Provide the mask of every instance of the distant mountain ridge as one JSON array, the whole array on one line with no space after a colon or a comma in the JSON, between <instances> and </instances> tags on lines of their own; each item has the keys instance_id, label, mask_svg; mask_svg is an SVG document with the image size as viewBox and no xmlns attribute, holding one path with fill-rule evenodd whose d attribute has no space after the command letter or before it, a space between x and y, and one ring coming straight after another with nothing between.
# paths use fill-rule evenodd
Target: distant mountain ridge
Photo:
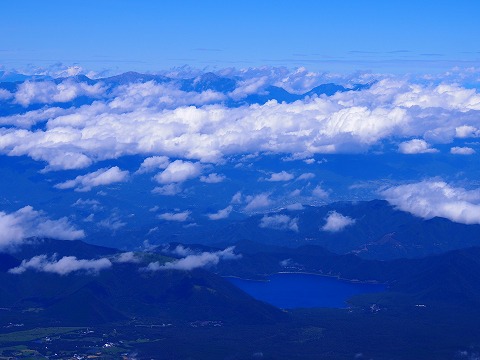
<instances>
[{"instance_id":1,"label":"distant mountain ridge","mask_svg":"<svg viewBox=\"0 0 480 360\"><path fill-rule=\"evenodd\" d=\"M243 240L248 240L267 245L283 246L292 248L308 245L317 245L338 254L355 254L364 259L388 260L402 258L412 258L428 256L462 248L480 246L480 225L468 225L454 222L444 218L424 219L397 209L384 200L372 200L353 202L336 202L321 206L306 206L301 210L291 210L285 209L272 213L254 215L242 220L225 221L223 226L212 230L199 228L194 232L182 234L164 234L163 238L169 242L200 243L222 246L231 245ZM323 229L327 218L332 211L352 219L353 223L337 231L328 231ZM261 226L262 219L279 215L284 216L297 224L297 229L280 228Z\"/></svg>"},{"instance_id":2,"label":"distant mountain ridge","mask_svg":"<svg viewBox=\"0 0 480 360\"><path fill-rule=\"evenodd\" d=\"M92 79L85 75L78 75L67 77L54 78L42 77L34 77L30 78L26 77L16 81L8 81L0 82L0 88L11 92L15 92L19 85L27 81L39 82L44 81L53 81L56 85L68 80L77 83L84 83L88 85L94 85L100 83L104 84L111 88L116 86L147 82L152 81L159 84L172 84L176 86L181 90L187 92L196 92L200 93L209 90L224 94L228 94L234 91L237 87L239 83L238 79L226 77L222 77L210 72L205 73L199 76L191 78L176 78L153 74L144 74L132 71L108 77ZM258 89L257 93L247 95L239 100L229 99L224 104L230 107L235 107L246 105L258 104L262 105L268 101L272 100L289 103L309 97L322 95L331 96L338 92L357 91L368 88L374 83L356 84L349 88L332 83L326 83L318 86L302 94L294 94L278 86L268 85L264 88ZM20 112L38 109L41 102L28 105L26 108L18 105L11 104L0 112L0 116L4 116ZM63 108L67 108L73 106L79 106L92 103L95 99L86 97L80 97L71 101L55 103L51 105Z\"/></svg>"}]
</instances>

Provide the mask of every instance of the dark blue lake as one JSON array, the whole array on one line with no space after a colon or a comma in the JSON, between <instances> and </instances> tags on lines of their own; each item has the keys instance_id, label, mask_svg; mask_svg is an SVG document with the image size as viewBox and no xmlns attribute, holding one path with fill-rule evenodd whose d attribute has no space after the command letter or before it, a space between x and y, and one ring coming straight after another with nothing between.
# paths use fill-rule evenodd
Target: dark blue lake
<instances>
[{"instance_id":1,"label":"dark blue lake","mask_svg":"<svg viewBox=\"0 0 480 360\"><path fill-rule=\"evenodd\" d=\"M236 278L228 278L229 281L253 297L278 307L286 309L301 308L323 307L336 308L343 308L347 307L346 300L354 295L367 293L382 292L387 288L383 285L377 284L353 283L335 278L309 274L289 273L282 273L269 276L267 281L262 281L248 280Z\"/></svg>"}]
</instances>

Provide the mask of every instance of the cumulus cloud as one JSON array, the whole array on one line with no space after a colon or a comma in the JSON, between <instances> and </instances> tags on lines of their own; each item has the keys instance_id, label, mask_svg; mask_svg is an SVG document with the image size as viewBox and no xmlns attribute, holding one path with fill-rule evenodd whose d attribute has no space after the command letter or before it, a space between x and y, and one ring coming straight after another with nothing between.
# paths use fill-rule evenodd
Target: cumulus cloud
<instances>
[{"instance_id":1,"label":"cumulus cloud","mask_svg":"<svg viewBox=\"0 0 480 360\"><path fill-rule=\"evenodd\" d=\"M247 79L238 83L234 91L229 94L233 99L238 100L243 98L251 94L257 93L262 91L267 84L268 78L267 76L261 76L259 77L255 77Z\"/></svg>"},{"instance_id":2,"label":"cumulus cloud","mask_svg":"<svg viewBox=\"0 0 480 360\"><path fill-rule=\"evenodd\" d=\"M191 254L181 259L166 263L162 265L158 262L151 262L144 270L148 271L171 270L182 270L187 271L195 269L217 265L222 260L232 260L240 258L241 254L235 254L234 251L235 247L233 246L225 249L225 250L214 252L203 252L199 254Z\"/></svg>"},{"instance_id":3,"label":"cumulus cloud","mask_svg":"<svg viewBox=\"0 0 480 360\"><path fill-rule=\"evenodd\" d=\"M480 137L480 130L473 126L469 125L463 125L455 128L456 137L461 138L475 138Z\"/></svg>"},{"instance_id":4,"label":"cumulus cloud","mask_svg":"<svg viewBox=\"0 0 480 360\"><path fill-rule=\"evenodd\" d=\"M112 264L110 260L106 258L96 259L92 260L78 259L74 256L65 256L58 260L56 255L50 258L45 255L40 255L34 257L29 260L23 260L19 266L9 270L9 273L14 274L21 274L28 270L33 270L39 272L55 273L61 275L67 275L73 272L82 271L95 274L104 269L110 268Z\"/></svg>"},{"instance_id":5,"label":"cumulus cloud","mask_svg":"<svg viewBox=\"0 0 480 360\"><path fill-rule=\"evenodd\" d=\"M288 205L284 208L291 211L299 211L304 209L304 206L300 203L294 203L289 205Z\"/></svg>"},{"instance_id":6,"label":"cumulus cloud","mask_svg":"<svg viewBox=\"0 0 480 360\"><path fill-rule=\"evenodd\" d=\"M469 89L463 88L457 85L443 84L433 87L426 87L412 83L409 87L409 91L396 96L395 103L397 105L407 107L411 107L416 106L422 108L443 108L456 109L461 111L480 110L480 96L475 89Z\"/></svg>"},{"instance_id":7,"label":"cumulus cloud","mask_svg":"<svg viewBox=\"0 0 480 360\"><path fill-rule=\"evenodd\" d=\"M13 213L0 212L0 249L9 249L21 244L26 239L32 237L50 238L66 240L74 240L83 238L85 235L83 230L77 230L66 217L55 220L49 218L41 211L36 211L30 206L26 206Z\"/></svg>"},{"instance_id":8,"label":"cumulus cloud","mask_svg":"<svg viewBox=\"0 0 480 360\"><path fill-rule=\"evenodd\" d=\"M169 212L163 213L156 216L160 219L168 221L172 221L183 222L187 221L188 218L191 213L190 211L185 211L181 212L174 212L176 213Z\"/></svg>"},{"instance_id":9,"label":"cumulus cloud","mask_svg":"<svg viewBox=\"0 0 480 360\"><path fill-rule=\"evenodd\" d=\"M259 227L264 228L269 228L279 230L291 230L297 232L299 231L298 224L298 218L290 218L289 216L281 214L274 215L268 216L266 215L260 220Z\"/></svg>"},{"instance_id":10,"label":"cumulus cloud","mask_svg":"<svg viewBox=\"0 0 480 360\"><path fill-rule=\"evenodd\" d=\"M165 156L153 156L145 159L140 166L140 167L137 171L137 173L145 173L154 171L160 169L166 169L169 164L169 158Z\"/></svg>"},{"instance_id":11,"label":"cumulus cloud","mask_svg":"<svg viewBox=\"0 0 480 360\"><path fill-rule=\"evenodd\" d=\"M84 199L79 198L71 205L74 207L87 208L92 210L93 211L98 211L103 209L100 202L98 200L92 199L88 199L82 200Z\"/></svg>"},{"instance_id":12,"label":"cumulus cloud","mask_svg":"<svg viewBox=\"0 0 480 360\"><path fill-rule=\"evenodd\" d=\"M309 180L314 178L315 176L315 174L311 173L304 173L300 175L297 179L298 180Z\"/></svg>"},{"instance_id":13,"label":"cumulus cloud","mask_svg":"<svg viewBox=\"0 0 480 360\"><path fill-rule=\"evenodd\" d=\"M2 100L6 100L12 98L13 96L10 92L4 89L0 89L0 101Z\"/></svg>"},{"instance_id":14,"label":"cumulus cloud","mask_svg":"<svg viewBox=\"0 0 480 360\"><path fill-rule=\"evenodd\" d=\"M197 177L201 172L202 168L201 164L189 162L190 161L175 160L166 167L164 171L160 173L155 176L155 180L161 184L179 183Z\"/></svg>"},{"instance_id":15,"label":"cumulus cloud","mask_svg":"<svg viewBox=\"0 0 480 360\"><path fill-rule=\"evenodd\" d=\"M438 152L438 150L430 147L430 146L425 140L421 139L411 139L413 140L406 141L399 144L399 152L405 154L413 154L430 153L434 153Z\"/></svg>"},{"instance_id":16,"label":"cumulus cloud","mask_svg":"<svg viewBox=\"0 0 480 360\"><path fill-rule=\"evenodd\" d=\"M241 204L242 200L242 193L240 192L235 193L232 197L231 202L233 204Z\"/></svg>"},{"instance_id":17,"label":"cumulus cloud","mask_svg":"<svg viewBox=\"0 0 480 360\"><path fill-rule=\"evenodd\" d=\"M171 251L169 245L168 248L167 247L166 252L180 257L185 257L187 256L195 253L193 250L180 244L179 244L172 250Z\"/></svg>"},{"instance_id":18,"label":"cumulus cloud","mask_svg":"<svg viewBox=\"0 0 480 360\"><path fill-rule=\"evenodd\" d=\"M325 190L319 185L318 185L313 189L312 194L313 196L320 199L326 199L329 197L329 193Z\"/></svg>"},{"instance_id":19,"label":"cumulus cloud","mask_svg":"<svg viewBox=\"0 0 480 360\"><path fill-rule=\"evenodd\" d=\"M430 180L426 180L421 182L411 184L401 185L385 189L379 193L391 204L400 210L408 212L416 216L426 219L430 219L434 217L442 217L458 223L469 224L480 224L480 189L469 190L459 187L454 187L443 181Z\"/></svg>"},{"instance_id":20,"label":"cumulus cloud","mask_svg":"<svg viewBox=\"0 0 480 360\"><path fill-rule=\"evenodd\" d=\"M118 213L114 212L111 214L106 218L98 222L97 225L100 227L105 228L114 232L115 232L123 227L125 227L127 224L121 217Z\"/></svg>"},{"instance_id":21,"label":"cumulus cloud","mask_svg":"<svg viewBox=\"0 0 480 360\"><path fill-rule=\"evenodd\" d=\"M393 77L385 77L366 90L338 93L333 96L313 96L291 103L280 103L274 100L261 105L255 104L231 108L222 104L228 95L211 92L189 93L151 82L118 86L105 94L102 89L75 82L56 84L28 83L14 95L19 103L28 104L38 101L60 101L84 94L100 97L93 104L71 109L58 109L48 114L43 110L29 111L16 118L0 118L0 124L9 123L13 126L0 127L0 153L12 156L28 156L35 160L48 162L47 170L84 168L96 161L115 159L125 155L160 156L205 162L218 162L232 155L260 153L309 155L309 163L315 154L364 152L385 140L403 141L399 150L408 153L433 152L436 143L451 143L455 137L478 137L480 125L480 96L475 89L467 89L458 85L418 83ZM276 83L288 89L297 89L314 84L322 79L331 82L337 78L332 74L314 74L304 69L297 72L270 68L239 71L225 69L219 73L242 76L240 83L245 86L239 93L248 94L248 87L258 90L259 79L266 76L269 84ZM156 175L162 185L176 181L173 174L168 172ZM28 131L29 126L43 120L45 126ZM367 81L366 77L358 75L357 81ZM61 92L59 85L66 87Z\"/></svg>"},{"instance_id":22,"label":"cumulus cloud","mask_svg":"<svg viewBox=\"0 0 480 360\"><path fill-rule=\"evenodd\" d=\"M115 98L111 101L110 106L115 109L128 110L130 111L138 107L152 107L160 109L170 109L185 106L193 105L200 106L212 103L220 102L226 99L225 95L211 90L207 90L202 92L188 92L180 90L175 84L159 84L153 81L149 81L142 83L134 83L126 85L122 85L115 89L114 94Z\"/></svg>"},{"instance_id":23,"label":"cumulus cloud","mask_svg":"<svg viewBox=\"0 0 480 360\"><path fill-rule=\"evenodd\" d=\"M264 180L268 181L273 182L289 181L293 179L294 177L294 175L285 171L282 171L278 173L272 173L270 177Z\"/></svg>"},{"instance_id":24,"label":"cumulus cloud","mask_svg":"<svg viewBox=\"0 0 480 360\"><path fill-rule=\"evenodd\" d=\"M133 252L123 252L125 253L121 253L114 258L114 262L121 263L137 263L141 261L141 259Z\"/></svg>"},{"instance_id":25,"label":"cumulus cloud","mask_svg":"<svg viewBox=\"0 0 480 360\"><path fill-rule=\"evenodd\" d=\"M247 204L245 207L245 211L249 212L264 209L272 205L272 201L269 198L269 194L267 193L263 193L255 196L247 196L246 199Z\"/></svg>"},{"instance_id":26,"label":"cumulus cloud","mask_svg":"<svg viewBox=\"0 0 480 360\"><path fill-rule=\"evenodd\" d=\"M345 216L335 211L333 211L328 214L326 218L326 222L322 228L321 229L325 231L332 232L337 232L342 231L345 227L353 225L355 222L355 220L347 216Z\"/></svg>"},{"instance_id":27,"label":"cumulus cloud","mask_svg":"<svg viewBox=\"0 0 480 360\"><path fill-rule=\"evenodd\" d=\"M103 168L91 173L84 175L77 176L75 179L71 180L55 185L56 188L61 189L68 189L75 188L75 191L83 192L90 191L94 187L105 185L108 185L114 183L123 182L127 180L129 173L128 171L123 171L117 166L109 168Z\"/></svg>"},{"instance_id":28,"label":"cumulus cloud","mask_svg":"<svg viewBox=\"0 0 480 360\"><path fill-rule=\"evenodd\" d=\"M182 192L182 186L178 184L173 183L171 184L164 185L162 186L158 186L153 189L152 192L154 194L166 196L173 196L181 192Z\"/></svg>"},{"instance_id":29,"label":"cumulus cloud","mask_svg":"<svg viewBox=\"0 0 480 360\"><path fill-rule=\"evenodd\" d=\"M47 104L57 102L61 103L70 101L80 96L87 96L97 98L102 96L105 92L105 87L100 83L92 85L67 79L58 84L50 81L26 81L20 84L14 96L17 103L25 107L35 103L45 103Z\"/></svg>"},{"instance_id":30,"label":"cumulus cloud","mask_svg":"<svg viewBox=\"0 0 480 360\"><path fill-rule=\"evenodd\" d=\"M233 209L234 208L230 205L223 209L222 209L215 213L209 214L207 215L210 220L218 220L228 218Z\"/></svg>"},{"instance_id":31,"label":"cumulus cloud","mask_svg":"<svg viewBox=\"0 0 480 360\"><path fill-rule=\"evenodd\" d=\"M474 149L469 147L452 147L450 150L451 155L452 154L461 155L471 155L476 153Z\"/></svg>"},{"instance_id":32,"label":"cumulus cloud","mask_svg":"<svg viewBox=\"0 0 480 360\"><path fill-rule=\"evenodd\" d=\"M200 177L200 181L206 183L218 183L222 182L227 178L223 175L220 175L216 173L212 173L207 176L202 176Z\"/></svg>"}]
</instances>

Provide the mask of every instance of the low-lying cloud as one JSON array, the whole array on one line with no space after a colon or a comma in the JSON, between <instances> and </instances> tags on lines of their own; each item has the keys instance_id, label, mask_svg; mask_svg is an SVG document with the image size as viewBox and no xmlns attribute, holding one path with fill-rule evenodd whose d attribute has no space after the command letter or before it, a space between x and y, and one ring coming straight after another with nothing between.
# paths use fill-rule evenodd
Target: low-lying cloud
<instances>
[{"instance_id":1,"label":"low-lying cloud","mask_svg":"<svg viewBox=\"0 0 480 360\"><path fill-rule=\"evenodd\" d=\"M430 146L425 140L419 139L411 139L413 140L403 142L399 144L399 152L405 154L417 154L430 153L434 153L438 152L438 150L430 147Z\"/></svg>"},{"instance_id":2,"label":"low-lying cloud","mask_svg":"<svg viewBox=\"0 0 480 360\"><path fill-rule=\"evenodd\" d=\"M408 212L418 217L429 219L436 217L440 217L448 219L454 222L466 224L480 224L480 189L469 190L459 187L454 187L441 180L426 180L416 183L396 186L385 189L380 193L387 201L398 209Z\"/></svg>"},{"instance_id":3,"label":"low-lying cloud","mask_svg":"<svg viewBox=\"0 0 480 360\"><path fill-rule=\"evenodd\" d=\"M144 270L148 271L171 270L180 270L187 271L199 268L215 266L222 260L233 260L241 258L241 254L234 254L235 247L233 246L225 249L225 250L213 252L203 252L199 254L191 254L181 259L175 260L171 262L168 262L162 265L158 262L151 262Z\"/></svg>"},{"instance_id":4,"label":"low-lying cloud","mask_svg":"<svg viewBox=\"0 0 480 360\"><path fill-rule=\"evenodd\" d=\"M356 221L350 217L341 214L335 211L331 211L327 216L325 220L326 220L325 224L320 228L324 231L331 232L339 232L343 230L347 227L353 225Z\"/></svg>"},{"instance_id":5,"label":"low-lying cloud","mask_svg":"<svg viewBox=\"0 0 480 360\"><path fill-rule=\"evenodd\" d=\"M234 208L230 205L223 209L222 209L215 213L209 214L207 214L208 218L211 220L219 220L228 218L233 209Z\"/></svg>"},{"instance_id":6,"label":"low-lying cloud","mask_svg":"<svg viewBox=\"0 0 480 360\"><path fill-rule=\"evenodd\" d=\"M299 231L298 224L298 218L291 218L287 215L279 214L269 216L265 214L260 221L259 227L263 228L267 228L279 230L289 230L297 232Z\"/></svg>"},{"instance_id":7,"label":"low-lying cloud","mask_svg":"<svg viewBox=\"0 0 480 360\"><path fill-rule=\"evenodd\" d=\"M473 148L469 147L453 147L450 149L450 153L452 154L459 155L472 155L476 153L476 152Z\"/></svg>"},{"instance_id":8,"label":"low-lying cloud","mask_svg":"<svg viewBox=\"0 0 480 360\"><path fill-rule=\"evenodd\" d=\"M183 222L187 221L191 213L190 211L185 211L181 212L168 212L160 214L157 217L162 220L170 221Z\"/></svg>"},{"instance_id":9,"label":"low-lying cloud","mask_svg":"<svg viewBox=\"0 0 480 360\"><path fill-rule=\"evenodd\" d=\"M140 167L137 171L137 173L146 173L161 169L166 169L169 164L169 158L165 156L153 156L145 159L140 166Z\"/></svg>"},{"instance_id":10,"label":"low-lying cloud","mask_svg":"<svg viewBox=\"0 0 480 360\"><path fill-rule=\"evenodd\" d=\"M77 176L75 179L71 180L55 185L56 189L70 189L74 188L75 191L84 192L90 191L94 187L102 186L125 181L128 179L129 173L128 171L123 171L117 166L109 168L103 168L91 173L84 175Z\"/></svg>"},{"instance_id":11,"label":"low-lying cloud","mask_svg":"<svg viewBox=\"0 0 480 360\"><path fill-rule=\"evenodd\" d=\"M58 85L46 82L26 82L13 95L18 103L26 105L36 102L66 101L82 94L99 99L89 105L66 109L49 108L30 111L18 116L0 117L0 124L11 124L0 129L0 152L10 156L28 155L34 160L47 162L47 170L76 169L88 167L94 162L129 155L155 156L216 163L233 155L253 153L302 154L311 158L314 154L363 152L385 140L400 142L399 151L406 153L433 153L437 143L451 143L457 138L478 137L480 126L480 96L475 90L447 84L437 85L410 82L403 79L383 78L366 90L337 93L332 96L313 96L291 103L283 103L273 100L261 105L255 104L227 108L223 102L228 95L208 91L202 93L180 91L169 86L160 86L151 82L117 86L105 93L101 85L89 85L67 81ZM160 183L181 182L183 177L170 170L156 178ZM277 81L288 87L294 77L298 83L300 76L309 76L307 70L295 74L291 73ZM189 167L193 175L185 175L184 179L199 176L199 169ZM32 131L27 128L41 121L45 125ZM153 170L147 163L141 168L141 172ZM259 83L252 80L248 86ZM311 80L303 79L306 85Z\"/></svg>"},{"instance_id":12,"label":"low-lying cloud","mask_svg":"<svg viewBox=\"0 0 480 360\"><path fill-rule=\"evenodd\" d=\"M193 178L197 177L201 172L202 168L201 164L189 162L190 161L175 160L166 167L164 171L156 175L155 179L158 183L163 184L180 183Z\"/></svg>"},{"instance_id":13,"label":"low-lying cloud","mask_svg":"<svg viewBox=\"0 0 480 360\"><path fill-rule=\"evenodd\" d=\"M49 259L46 254L33 257L29 260L23 260L19 266L9 270L9 273L14 274L21 274L28 270L33 270L39 272L55 273L61 275L67 275L73 272L82 271L92 274L95 274L102 270L110 268L112 264L110 260L106 258L96 259L92 260L78 259L74 256L65 256L58 260L56 254Z\"/></svg>"},{"instance_id":14,"label":"low-lying cloud","mask_svg":"<svg viewBox=\"0 0 480 360\"><path fill-rule=\"evenodd\" d=\"M27 239L33 237L61 239L64 240L74 240L83 238L85 235L84 231L76 228L66 217L55 220L50 219L44 212L35 210L30 206L26 206L12 213L0 212L0 250L10 249L21 244Z\"/></svg>"},{"instance_id":15,"label":"low-lying cloud","mask_svg":"<svg viewBox=\"0 0 480 360\"><path fill-rule=\"evenodd\" d=\"M294 177L294 175L285 171L282 171L278 173L272 173L269 178L265 179L266 181L273 182L280 182L289 181L293 179Z\"/></svg>"},{"instance_id":16,"label":"low-lying cloud","mask_svg":"<svg viewBox=\"0 0 480 360\"><path fill-rule=\"evenodd\" d=\"M252 212L264 209L272 205L273 202L271 200L268 193L263 193L253 196L247 196L246 199L247 204L244 209L244 210L248 212Z\"/></svg>"}]
</instances>

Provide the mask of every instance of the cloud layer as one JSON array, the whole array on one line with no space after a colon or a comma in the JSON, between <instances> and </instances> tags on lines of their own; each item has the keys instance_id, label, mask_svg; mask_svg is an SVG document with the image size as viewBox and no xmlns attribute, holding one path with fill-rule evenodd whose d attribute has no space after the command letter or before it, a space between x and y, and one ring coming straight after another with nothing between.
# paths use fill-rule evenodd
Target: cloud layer
<instances>
[{"instance_id":1,"label":"cloud layer","mask_svg":"<svg viewBox=\"0 0 480 360\"><path fill-rule=\"evenodd\" d=\"M298 232L299 228L298 227L298 218L291 218L287 215L277 214L279 215L263 216L258 225L262 228L268 228L280 230L289 230L293 231Z\"/></svg>"},{"instance_id":2,"label":"cloud layer","mask_svg":"<svg viewBox=\"0 0 480 360\"><path fill-rule=\"evenodd\" d=\"M171 270L182 270L187 271L199 268L207 267L216 265L222 260L232 260L240 258L241 254L235 254L234 251L235 247L229 247L224 250L213 252L203 252L199 254L190 254L181 259L166 263L162 265L158 262L151 262L144 270L148 271Z\"/></svg>"},{"instance_id":3,"label":"cloud layer","mask_svg":"<svg viewBox=\"0 0 480 360\"><path fill-rule=\"evenodd\" d=\"M9 273L14 274L21 274L28 270L33 270L39 272L55 273L61 275L67 275L73 272L82 271L95 274L104 269L110 268L112 264L110 260L106 258L92 260L78 259L74 256L65 256L58 260L56 259L56 255L49 259L46 254L33 257L29 260L23 260L19 266L9 270Z\"/></svg>"},{"instance_id":4,"label":"cloud layer","mask_svg":"<svg viewBox=\"0 0 480 360\"><path fill-rule=\"evenodd\" d=\"M400 210L409 212L414 215L426 219L430 219L434 217L443 217L455 222L466 224L480 224L480 189L469 190L459 187L454 187L443 181L429 180L421 182L387 188L379 193L391 204Z\"/></svg>"},{"instance_id":5,"label":"cloud layer","mask_svg":"<svg viewBox=\"0 0 480 360\"><path fill-rule=\"evenodd\" d=\"M0 250L8 249L14 247L23 243L25 239L32 237L49 238L68 240L82 239L85 236L84 231L76 228L65 217L57 220L53 220L47 217L43 212L35 210L30 206L26 206L13 213L0 212Z\"/></svg>"},{"instance_id":6,"label":"cloud layer","mask_svg":"<svg viewBox=\"0 0 480 360\"><path fill-rule=\"evenodd\" d=\"M327 215L325 224L320 228L324 231L333 232L337 232L341 231L348 226L355 224L355 219L353 219L347 216L345 216L335 211L332 211Z\"/></svg>"},{"instance_id":7,"label":"cloud layer","mask_svg":"<svg viewBox=\"0 0 480 360\"><path fill-rule=\"evenodd\" d=\"M464 88L458 85L417 82L395 78L383 78L369 88L358 91L341 92L329 97L313 95L291 103L272 101L261 104L228 107L223 103L229 95L208 91L200 92L179 90L172 85L167 86L153 82L120 85L105 91L103 85L88 85L65 80L57 85L51 82L24 82L10 98L3 94L2 98L25 105L40 101L48 104L85 95L98 99L92 103L66 109L48 107L19 114L0 117L0 152L12 156L26 155L48 164L46 170L79 169L87 167L97 161L135 154L153 158L141 165L140 173L165 168L156 178L161 184L183 181L200 175L201 167L194 161L219 162L231 155L250 153L301 154L305 156L323 153L353 153L368 150L387 140L396 143L399 151L410 154L435 152L435 144L450 143L456 140L480 136L480 95L473 89ZM254 91L264 91L262 76L238 84L245 87L237 91L236 96ZM285 79L275 78L286 87L309 73L303 70L298 73L285 74ZM285 181L291 178L291 173L271 174L270 181ZM165 157L191 160L180 163L174 162L168 165ZM43 124L33 130L29 126Z\"/></svg>"},{"instance_id":8,"label":"cloud layer","mask_svg":"<svg viewBox=\"0 0 480 360\"><path fill-rule=\"evenodd\" d=\"M96 187L104 185L108 185L114 183L123 182L127 180L129 173L128 171L122 171L119 167L115 166L110 168L103 168L91 173L84 175L77 176L75 179L71 180L55 185L56 189L69 189L73 188L77 191L82 192L90 191L94 187Z\"/></svg>"}]
</instances>

